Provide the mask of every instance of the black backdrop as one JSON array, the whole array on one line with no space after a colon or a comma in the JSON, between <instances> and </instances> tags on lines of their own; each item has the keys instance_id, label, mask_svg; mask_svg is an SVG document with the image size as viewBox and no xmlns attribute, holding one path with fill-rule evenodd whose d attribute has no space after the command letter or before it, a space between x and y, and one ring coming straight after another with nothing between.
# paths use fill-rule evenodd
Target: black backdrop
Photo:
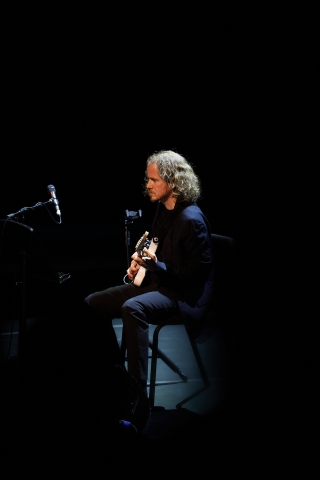
<instances>
[{"instance_id":1,"label":"black backdrop","mask_svg":"<svg viewBox=\"0 0 320 480\"><path fill-rule=\"evenodd\" d=\"M53 7L39 12L24 9L8 14L5 41L4 77L5 83L2 96L2 161L0 217L48 199L46 187L49 183L55 185L62 213L63 225L123 224L124 209L143 209L143 219L150 220L153 211L141 193L146 157L158 149L174 149L187 157L193 164L202 181L203 197L199 203L208 217L215 233L236 236L255 230L277 203L282 173L278 170L275 178L275 167L279 159L279 127L283 128L287 120L286 71L292 60L288 54L288 45L283 45L283 51L270 61L277 42L267 30L265 39L259 32L259 22L248 32L237 16L240 12L223 12L206 19L206 12L181 12L181 18L160 11L156 18L150 12L141 17L134 12L124 14L119 12L58 12ZM45 211L28 213L24 221L32 226L52 223ZM281 132L281 139L285 141L286 130Z\"/></svg>"},{"instance_id":2,"label":"black backdrop","mask_svg":"<svg viewBox=\"0 0 320 480\"><path fill-rule=\"evenodd\" d=\"M258 80L262 66L260 62L248 75L248 52L237 44L237 29L215 30L219 22L209 22L207 28L200 26L203 18L200 14L195 27L188 15L176 25L174 19L162 13L157 22L151 17L137 23L119 13L108 13L99 18L98 11L86 18L86 12L66 12L62 15L49 7L50 11L34 12L27 9L8 14L5 41L5 86L2 99L3 133L2 137L1 218L22 208L48 199L46 185L53 184L56 188L64 223L55 226L45 209L28 212L23 220L42 236L58 237L54 253L60 255L58 248L63 248L63 238L73 225L85 225L88 229L83 236L87 242L93 224L116 225L123 230L125 209L143 210L143 221L151 222L153 209L142 193L145 162L148 155L159 149L174 149L187 157L194 165L203 185L203 198L199 203L208 217L214 232L234 236L248 214L252 195L247 189L256 189L256 171L265 170L268 153L265 143L264 121L257 126L255 116L262 102L267 100L259 85L255 85L251 73ZM43 233L44 224L50 226L50 233ZM79 262L86 256L87 243ZM244 38L245 45L250 45L250 38ZM77 234L77 243L82 242L82 236Z\"/></svg>"},{"instance_id":3,"label":"black backdrop","mask_svg":"<svg viewBox=\"0 0 320 480\"><path fill-rule=\"evenodd\" d=\"M238 240L242 257L241 271L256 293L253 297L260 298L264 293L269 272L277 289L288 269L296 276L294 265L307 266L312 244L296 260L295 255L302 248L301 233L307 238L314 225L307 202L315 192L311 167L315 157L316 123L312 121L315 112L316 60L313 37L312 16L294 10L273 12L258 8L249 11L239 6L216 9L212 12L190 6L180 10L112 7L105 9L79 7L75 10L48 5L39 9L28 7L2 9L3 41L1 107L2 130L1 141L0 218L41 201L48 201L47 184L54 184L62 213L62 225L56 225L43 207L26 214L24 222L33 227L44 241L50 243L50 253L66 268L85 268L90 262L125 261L124 238L124 209L142 210L144 216L134 224L133 244L152 219L153 207L142 194L145 162L149 154L162 149L173 149L186 156L193 164L202 182L203 196L199 203L210 221L214 233L233 236ZM72 265L65 262L64 257L72 257ZM101 248L96 242L99 237L103 240ZM261 283L258 293L257 278Z\"/></svg>"}]
</instances>

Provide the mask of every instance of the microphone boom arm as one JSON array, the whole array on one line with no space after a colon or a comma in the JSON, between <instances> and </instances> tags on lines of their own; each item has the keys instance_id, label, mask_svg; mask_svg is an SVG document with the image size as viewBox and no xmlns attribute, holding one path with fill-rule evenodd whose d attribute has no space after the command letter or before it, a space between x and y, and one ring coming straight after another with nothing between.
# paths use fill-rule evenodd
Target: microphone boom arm
<instances>
[{"instance_id":1,"label":"microphone boom arm","mask_svg":"<svg viewBox=\"0 0 320 480\"><path fill-rule=\"evenodd\" d=\"M8 215L7 216L8 219L19 219L19 216L24 214L26 212L31 210L35 210L35 209L40 207L45 206L50 203L53 203L53 199L52 198L45 202L39 202L33 206L31 207L25 207L21 208L18 212L12 213Z\"/></svg>"}]
</instances>

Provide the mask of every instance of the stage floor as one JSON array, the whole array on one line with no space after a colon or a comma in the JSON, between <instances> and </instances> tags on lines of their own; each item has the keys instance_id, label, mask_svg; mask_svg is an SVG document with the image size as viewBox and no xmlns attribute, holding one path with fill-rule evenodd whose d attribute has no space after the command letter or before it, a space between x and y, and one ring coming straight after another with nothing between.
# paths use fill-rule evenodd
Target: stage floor
<instances>
[{"instance_id":1,"label":"stage floor","mask_svg":"<svg viewBox=\"0 0 320 480\"><path fill-rule=\"evenodd\" d=\"M161 329L159 336L159 348L179 369L187 378L186 382L160 358L158 358L155 397L156 411L152 411L143 432L144 437L155 439L164 438L182 422L182 426L186 415L193 419L210 414L222 403L228 388L226 348L223 339L217 331L204 343L198 345L200 354L203 361L210 384L208 388L191 400L185 403L179 411L175 406L181 401L204 386L185 329L182 325L174 325ZM66 328L68 339L64 338L64 326L59 322L55 323L44 317L26 319L27 335L35 337L29 347L39 351L36 362L48 362L50 366L50 374L56 374L52 365L61 349L70 348L70 359L72 355L72 337L78 338L75 325L72 327L75 331ZM1 335L2 363L7 376L13 376L18 375L17 371L19 362L18 342L19 336L19 320L7 320L1 322ZM113 320L113 326L119 343L121 342L122 322L120 318ZM52 335L54 339L47 348L46 344L55 328L56 330ZM149 333L151 339L155 326L150 324ZM61 351L61 357L69 359L68 354ZM97 348L102 348L103 342L98 341ZM91 342L89 347L95 349L95 342ZM149 371L150 376L151 352L150 348ZM49 354L54 349L56 354ZM54 357L51 362L49 355ZM36 364L35 371L39 368ZM70 368L65 364L65 369ZM52 346L53 341L57 344Z\"/></svg>"}]
</instances>

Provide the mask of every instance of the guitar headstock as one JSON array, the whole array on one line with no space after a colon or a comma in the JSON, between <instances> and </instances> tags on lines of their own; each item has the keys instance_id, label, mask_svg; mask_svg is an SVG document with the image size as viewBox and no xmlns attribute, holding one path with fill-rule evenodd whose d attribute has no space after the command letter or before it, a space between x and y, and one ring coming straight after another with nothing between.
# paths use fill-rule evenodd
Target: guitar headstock
<instances>
[{"instance_id":1,"label":"guitar headstock","mask_svg":"<svg viewBox=\"0 0 320 480\"><path fill-rule=\"evenodd\" d=\"M146 231L143 236L139 239L135 247L136 252L140 255L142 254L142 251L145 246L147 247L149 242L148 241L148 237L149 233L150 232Z\"/></svg>"}]
</instances>

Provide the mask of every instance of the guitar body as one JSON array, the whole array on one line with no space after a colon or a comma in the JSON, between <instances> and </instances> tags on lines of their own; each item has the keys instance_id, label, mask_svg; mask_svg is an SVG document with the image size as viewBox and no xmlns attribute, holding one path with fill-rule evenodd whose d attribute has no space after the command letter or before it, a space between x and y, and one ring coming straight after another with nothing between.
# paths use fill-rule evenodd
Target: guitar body
<instances>
[{"instance_id":1,"label":"guitar body","mask_svg":"<svg viewBox=\"0 0 320 480\"><path fill-rule=\"evenodd\" d=\"M143 248L145 248L152 253L156 253L156 252L158 245L158 239L156 238L154 239L148 244L146 237L147 231L141 239L140 239L136 246L136 250L139 255L142 256L142 252ZM145 277L147 269L141 266L138 271L132 283L136 286L141 286L142 283Z\"/></svg>"}]
</instances>

